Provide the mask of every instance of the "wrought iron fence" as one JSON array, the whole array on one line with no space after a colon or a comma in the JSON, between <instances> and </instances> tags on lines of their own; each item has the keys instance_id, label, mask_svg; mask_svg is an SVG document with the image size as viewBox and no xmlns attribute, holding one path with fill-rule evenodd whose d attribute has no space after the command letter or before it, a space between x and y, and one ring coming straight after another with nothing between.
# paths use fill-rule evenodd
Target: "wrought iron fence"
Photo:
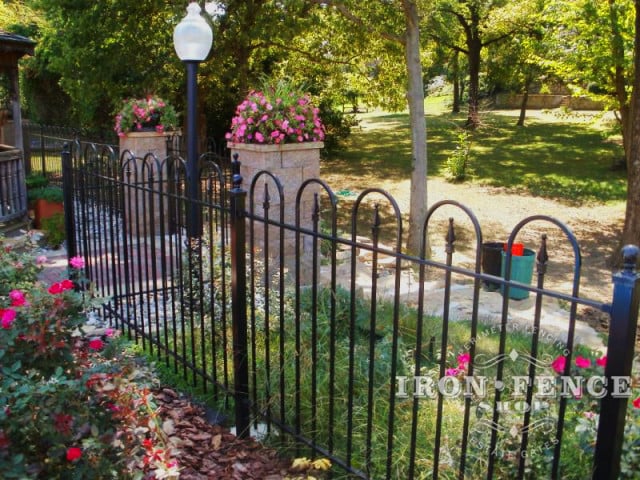
<instances>
[{"instance_id":1,"label":"wrought iron fence","mask_svg":"<svg viewBox=\"0 0 640 480\"><path fill-rule=\"evenodd\" d=\"M261 434L302 454L327 456L337 468L362 479L397 478L563 478L575 471L577 459L599 479L618 477L627 397L605 387L603 399L588 404L595 416L590 427L598 430L594 454L585 453L579 442L567 440L576 421L584 412L586 394L568 377L578 356L586 354L576 335L578 306L586 306L611 314L608 359L601 381L611 388L616 377L630 377L638 310L637 246L625 248L625 269L614 277L614 296L611 305L579 297L581 254L575 237L563 223L546 216L530 216L515 227L508 239L502 275L482 273L483 230L471 210L454 201L442 201L431 207L423 227L422 251L416 255L403 251L403 219L396 201L381 189L369 188L353 199L346 214L335 193L322 180L307 180L298 192L289 193L279 179L263 171L252 179L241 179L236 161L231 178L221 166L202 157L201 197L196 202L203 221L202 236L187 237L185 214L191 200L186 197L184 161L177 155L120 158L112 149L86 148L83 155L63 154L69 255L84 255L87 275L109 301L103 312L106 317L220 406L232 410L238 435ZM567 243L573 258L568 291L547 288L548 238ZM523 231L539 230L537 247L526 254L535 270L533 285L518 277L512 248ZM551 299L565 304L563 331L546 332L544 304ZM481 306L498 295L501 314L489 319ZM300 207L310 197L313 208L310 223L301 224ZM295 202L296 224L284 222L284 203ZM531 302L529 318L516 317L519 301ZM540 396L540 388L564 386L569 390ZM503 294L484 290L482 282L493 282Z\"/></svg>"}]
</instances>

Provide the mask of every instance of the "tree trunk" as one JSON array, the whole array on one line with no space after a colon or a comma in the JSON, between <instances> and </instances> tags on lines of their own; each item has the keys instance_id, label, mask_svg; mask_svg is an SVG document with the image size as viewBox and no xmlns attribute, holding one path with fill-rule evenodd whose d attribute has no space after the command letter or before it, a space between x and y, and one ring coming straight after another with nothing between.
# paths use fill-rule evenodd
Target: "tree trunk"
<instances>
[{"instance_id":1,"label":"tree trunk","mask_svg":"<svg viewBox=\"0 0 640 480\"><path fill-rule=\"evenodd\" d=\"M627 171L630 171L630 144L633 133L633 128L630 108L628 103L627 82L624 65L626 60L625 59L624 42L619 27L618 11L615 0L609 0L609 17L611 28L611 45L612 49L611 53L614 65L614 76L615 94L618 104L624 153L626 162Z\"/></svg>"},{"instance_id":2,"label":"tree trunk","mask_svg":"<svg viewBox=\"0 0 640 480\"><path fill-rule=\"evenodd\" d=\"M459 53L457 50L454 52L454 56L452 60L453 80L453 100L452 113L459 113L462 93L461 94L460 83Z\"/></svg>"},{"instance_id":3,"label":"tree trunk","mask_svg":"<svg viewBox=\"0 0 640 480\"><path fill-rule=\"evenodd\" d=\"M479 39L475 38L468 39L469 78L469 109L468 113L467 126L471 128L476 128L479 124L479 82L480 64L482 44Z\"/></svg>"},{"instance_id":4,"label":"tree trunk","mask_svg":"<svg viewBox=\"0 0 640 480\"><path fill-rule=\"evenodd\" d=\"M424 91L420 53L419 15L416 4L409 0L402 1L406 24L405 55L408 78L408 90L407 94L410 118L412 141L412 165L409 222L409 229L407 241L407 250L411 253L419 253L422 239L422 227L426 216L427 206L427 143L426 124L424 108ZM429 250L427 246L427 255Z\"/></svg>"},{"instance_id":5,"label":"tree trunk","mask_svg":"<svg viewBox=\"0 0 640 480\"><path fill-rule=\"evenodd\" d=\"M623 244L640 244L640 0L635 0L635 37L633 91L631 102L631 121L628 162L627 160L628 169L627 200L624 229L622 238Z\"/></svg>"},{"instance_id":6,"label":"tree trunk","mask_svg":"<svg viewBox=\"0 0 640 480\"><path fill-rule=\"evenodd\" d=\"M519 118L516 125L519 126L524 126L526 115L529 91L529 81L527 78L523 93L523 95L520 110Z\"/></svg>"}]
</instances>

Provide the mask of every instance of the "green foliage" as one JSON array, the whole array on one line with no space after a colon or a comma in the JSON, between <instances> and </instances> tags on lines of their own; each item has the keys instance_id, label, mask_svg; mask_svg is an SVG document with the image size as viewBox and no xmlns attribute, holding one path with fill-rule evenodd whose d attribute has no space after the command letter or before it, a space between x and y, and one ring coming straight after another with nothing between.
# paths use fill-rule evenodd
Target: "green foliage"
<instances>
[{"instance_id":1,"label":"green foliage","mask_svg":"<svg viewBox=\"0 0 640 480\"><path fill-rule=\"evenodd\" d=\"M64 198L63 191L61 187L55 186L45 186L36 188L28 189L27 195L29 202L31 202L42 199L47 201L52 202L62 203Z\"/></svg>"},{"instance_id":2,"label":"green foliage","mask_svg":"<svg viewBox=\"0 0 640 480\"><path fill-rule=\"evenodd\" d=\"M66 238L64 219L65 218L63 213L56 213L50 217L41 219L41 227L45 235L45 239L48 245L49 245L53 248L59 248Z\"/></svg>"},{"instance_id":3,"label":"green foliage","mask_svg":"<svg viewBox=\"0 0 640 480\"><path fill-rule=\"evenodd\" d=\"M324 155L330 156L336 152L341 143L351 134L352 128L360 124L355 115L343 113L330 103L325 101L319 105L320 111L320 116L324 125L326 134L324 141L325 145L324 150Z\"/></svg>"},{"instance_id":4,"label":"green foliage","mask_svg":"<svg viewBox=\"0 0 640 480\"><path fill-rule=\"evenodd\" d=\"M26 186L28 190L40 188L47 186L50 183L47 177L41 174L32 174L27 175L25 180Z\"/></svg>"},{"instance_id":5,"label":"green foliage","mask_svg":"<svg viewBox=\"0 0 640 480\"><path fill-rule=\"evenodd\" d=\"M14 248L4 243L0 236L0 297L7 296L12 289L20 289L25 288L36 282L38 275L42 270L42 265L46 260L46 258L39 258L39 260L34 262L32 256L29 251L35 246L27 243L27 250Z\"/></svg>"}]
</instances>

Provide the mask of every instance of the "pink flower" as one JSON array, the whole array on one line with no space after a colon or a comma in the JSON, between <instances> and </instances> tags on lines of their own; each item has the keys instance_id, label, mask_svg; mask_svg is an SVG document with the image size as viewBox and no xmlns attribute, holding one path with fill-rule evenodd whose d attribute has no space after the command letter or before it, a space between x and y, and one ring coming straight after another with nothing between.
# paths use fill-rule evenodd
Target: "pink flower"
<instances>
[{"instance_id":1,"label":"pink flower","mask_svg":"<svg viewBox=\"0 0 640 480\"><path fill-rule=\"evenodd\" d=\"M551 366L556 372L560 374L564 373L565 368L566 364L566 357L562 356L558 356L551 364Z\"/></svg>"},{"instance_id":2,"label":"pink flower","mask_svg":"<svg viewBox=\"0 0 640 480\"><path fill-rule=\"evenodd\" d=\"M640 397L636 397L638 398L634 399L632 403L634 408L639 409L640 409Z\"/></svg>"},{"instance_id":3,"label":"pink flower","mask_svg":"<svg viewBox=\"0 0 640 480\"><path fill-rule=\"evenodd\" d=\"M26 305L26 300L25 295L22 291L18 290L13 290L9 293L9 297L11 300L11 306L17 307L21 307Z\"/></svg>"},{"instance_id":4,"label":"pink flower","mask_svg":"<svg viewBox=\"0 0 640 480\"><path fill-rule=\"evenodd\" d=\"M605 367L607 362L607 357L606 355L596 359L596 363L598 366Z\"/></svg>"},{"instance_id":5,"label":"pink flower","mask_svg":"<svg viewBox=\"0 0 640 480\"><path fill-rule=\"evenodd\" d=\"M115 330L112 328L107 328L105 331L105 335L108 337L113 337L115 333Z\"/></svg>"},{"instance_id":6,"label":"pink flower","mask_svg":"<svg viewBox=\"0 0 640 480\"><path fill-rule=\"evenodd\" d=\"M578 368L587 368L591 366L591 361L587 358L581 356L577 356L575 360L575 363Z\"/></svg>"},{"instance_id":7,"label":"pink flower","mask_svg":"<svg viewBox=\"0 0 640 480\"><path fill-rule=\"evenodd\" d=\"M88 345L91 350L93 350L98 351L103 349L104 347L104 342L100 339L94 339L90 341Z\"/></svg>"},{"instance_id":8,"label":"pink flower","mask_svg":"<svg viewBox=\"0 0 640 480\"><path fill-rule=\"evenodd\" d=\"M37 257L36 257L35 261L36 265L38 265L39 266L44 264L47 263L48 259L46 256L42 255L41 255Z\"/></svg>"},{"instance_id":9,"label":"pink flower","mask_svg":"<svg viewBox=\"0 0 640 480\"><path fill-rule=\"evenodd\" d=\"M84 268L85 264L84 258L80 256L76 256L71 258L69 264L70 262L71 267L75 268L76 269L80 269Z\"/></svg>"},{"instance_id":10,"label":"pink flower","mask_svg":"<svg viewBox=\"0 0 640 480\"><path fill-rule=\"evenodd\" d=\"M16 311L12 309L0 309L0 324L3 329L10 329L17 315Z\"/></svg>"},{"instance_id":11,"label":"pink flower","mask_svg":"<svg viewBox=\"0 0 640 480\"><path fill-rule=\"evenodd\" d=\"M66 456L67 460L71 462L81 458L82 454L82 450L80 448L76 447L71 447L66 451Z\"/></svg>"},{"instance_id":12,"label":"pink flower","mask_svg":"<svg viewBox=\"0 0 640 480\"><path fill-rule=\"evenodd\" d=\"M459 374L459 370L456 368L448 368L447 370L446 368L445 375L448 376L456 376Z\"/></svg>"},{"instance_id":13,"label":"pink flower","mask_svg":"<svg viewBox=\"0 0 640 480\"><path fill-rule=\"evenodd\" d=\"M470 361L470 354L468 353L464 353L457 356L457 360L460 366L461 365L465 365L469 363Z\"/></svg>"}]
</instances>

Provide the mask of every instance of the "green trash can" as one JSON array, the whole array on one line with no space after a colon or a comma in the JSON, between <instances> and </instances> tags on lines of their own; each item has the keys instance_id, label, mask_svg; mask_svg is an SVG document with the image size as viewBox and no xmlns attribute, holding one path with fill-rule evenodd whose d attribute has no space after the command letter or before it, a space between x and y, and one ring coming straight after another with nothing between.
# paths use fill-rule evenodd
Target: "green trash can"
<instances>
[{"instance_id":1,"label":"green trash can","mask_svg":"<svg viewBox=\"0 0 640 480\"><path fill-rule=\"evenodd\" d=\"M511 271L510 280L516 281L525 284L531 285L536 255L534 251L525 248L521 256L512 255L511 260ZM509 298L517 300L525 299L529 297L530 291L525 289L511 286L509 289ZM502 251L501 277L505 278L506 270L506 252ZM505 286L501 285L501 294L504 295Z\"/></svg>"}]
</instances>

